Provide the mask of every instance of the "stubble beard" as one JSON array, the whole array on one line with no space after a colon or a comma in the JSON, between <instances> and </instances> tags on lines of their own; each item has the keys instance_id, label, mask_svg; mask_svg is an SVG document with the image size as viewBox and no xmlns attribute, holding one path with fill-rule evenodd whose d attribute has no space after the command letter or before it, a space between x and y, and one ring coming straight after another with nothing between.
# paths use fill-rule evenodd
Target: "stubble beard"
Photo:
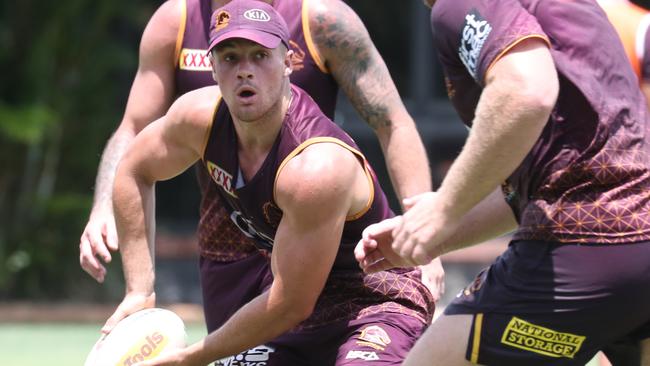
<instances>
[{"instance_id":1,"label":"stubble beard","mask_svg":"<svg viewBox=\"0 0 650 366\"><path fill-rule=\"evenodd\" d=\"M263 100L258 108L254 108L256 107L250 108L253 110L246 111L247 108L237 110L233 111L234 116L240 121L246 123L252 123L254 122L268 120L274 116L282 106L282 94L280 91L274 101L268 108L265 108Z\"/></svg>"}]
</instances>

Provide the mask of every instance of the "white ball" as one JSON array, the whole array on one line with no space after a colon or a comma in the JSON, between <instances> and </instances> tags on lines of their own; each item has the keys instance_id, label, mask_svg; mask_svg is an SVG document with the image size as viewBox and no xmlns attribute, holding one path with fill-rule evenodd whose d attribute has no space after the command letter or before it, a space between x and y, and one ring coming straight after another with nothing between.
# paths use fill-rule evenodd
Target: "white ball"
<instances>
[{"instance_id":1,"label":"white ball","mask_svg":"<svg viewBox=\"0 0 650 366\"><path fill-rule=\"evenodd\" d=\"M186 335L184 323L180 317L171 311L158 308L152 308L139 311L130 315L118 323L108 335L99 339L92 349L86 360L84 366L128 366L140 361L152 359L166 351L186 347Z\"/></svg>"}]
</instances>

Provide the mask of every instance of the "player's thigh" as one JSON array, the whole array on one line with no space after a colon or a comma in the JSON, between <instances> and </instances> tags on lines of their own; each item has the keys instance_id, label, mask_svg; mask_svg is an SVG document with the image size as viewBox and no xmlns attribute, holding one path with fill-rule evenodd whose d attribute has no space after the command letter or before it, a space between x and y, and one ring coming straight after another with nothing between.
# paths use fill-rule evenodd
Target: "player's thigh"
<instances>
[{"instance_id":1,"label":"player's thigh","mask_svg":"<svg viewBox=\"0 0 650 366\"><path fill-rule=\"evenodd\" d=\"M644 366L650 366L650 338L648 338L641 341L641 365Z\"/></svg>"},{"instance_id":2,"label":"player's thigh","mask_svg":"<svg viewBox=\"0 0 650 366\"><path fill-rule=\"evenodd\" d=\"M430 365L453 366L468 366L473 364L465 359L472 319L472 315L442 315L434 322L416 343L403 364L405 366L426 366Z\"/></svg>"},{"instance_id":3,"label":"player's thigh","mask_svg":"<svg viewBox=\"0 0 650 366\"><path fill-rule=\"evenodd\" d=\"M387 314L383 316L378 314L376 320L354 324L348 337L338 347L335 366L364 366L368 365L383 366L401 365L406 356L416 341L423 333L426 326L422 321L405 314Z\"/></svg>"}]
</instances>

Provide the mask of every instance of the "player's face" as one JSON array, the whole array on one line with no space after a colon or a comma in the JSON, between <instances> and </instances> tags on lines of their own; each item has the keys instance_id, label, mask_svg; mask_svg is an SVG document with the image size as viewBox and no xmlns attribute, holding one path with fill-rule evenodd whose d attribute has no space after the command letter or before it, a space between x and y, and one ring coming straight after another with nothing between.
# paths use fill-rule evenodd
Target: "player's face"
<instances>
[{"instance_id":1,"label":"player's face","mask_svg":"<svg viewBox=\"0 0 650 366\"><path fill-rule=\"evenodd\" d=\"M285 86L288 82L289 69L288 69L286 48L282 45L274 49L269 49L251 41L240 39L232 39L224 42L216 47L213 53L214 76L221 90L224 100L235 118L244 122L250 122L258 120L270 113L273 109L280 106Z\"/></svg>"},{"instance_id":2,"label":"player's face","mask_svg":"<svg viewBox=\"0 0 650 366\"><path fill-rule=\"evenodd\" d=\"M436 0L423 0L423 2L428 8L432 8Z\"/></svg>"}]
</instances>

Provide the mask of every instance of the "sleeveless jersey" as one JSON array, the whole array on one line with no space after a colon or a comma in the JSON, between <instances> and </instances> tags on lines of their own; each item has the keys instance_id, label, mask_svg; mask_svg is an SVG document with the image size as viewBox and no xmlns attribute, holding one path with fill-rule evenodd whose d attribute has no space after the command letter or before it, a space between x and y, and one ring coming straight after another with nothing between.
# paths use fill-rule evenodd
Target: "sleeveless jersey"
<instances>
[{"instance_id":1,"label":"sleeveless jersey","mask_svg":"<svg viewBox=\"0 0 650 366\"><path fill-rule=\"evenodd\" d=\"M283 214L275 203L274 194L275 183L285 164L313 143L335 143L353 153L364 167L371 190L371 198L364 209L346 218L340 244L331 274L314 313L302 326L316 326L336 320L353 318L380 311L389 311L407 313L428 322L431 302L430 295L419 280L419 272L412 270L385 272L367 276L359 268L353 253L364 228L371 224L393 216L375 175L353 140L342 130L322 113L312 99L301 89L292 85L292 100L279 133L268 155L255 175L245 182L241 176L237 154L237 137L227 104L219 102L204 152L203 163L226 206L228 216L261 250L272 251L276 231Z\"/></svg>"},{"instance_id":2,"label":"sleeveless jersey","mask_svg":"<svg viewBox=\"0 0 650 366\"><path fill-rule=\"evenodd\" d=\"M607 15L609 20L617 31L623 45L628 58L639 80L649 79L650 75L647 71L650 71L650 52L650 37L647 36L650 29L650 12L634 4L627 0L598 0L599 5L601 6Z\"/></svg>"},{"instance_id":3,"label":"sleeveless jersey","mask_svg":"<svg viewBox=\"0 0 650 366\"><path fill-rule=\"evenodd\" d=\"M293 51L291 82L301 87L308 92L327 116L333 118L338 90L338 86L326 67L313 44L308 21L308 0L275 0L272 5L283 16L289 28L290 40L290 47ZM177 95L215 83L212 77L210 64L207 54L210 21L212 12L210 1L202 0L183 0L181 4L181 21L176 49L176 69L175 78ZM223 206L217 195L214 185L208 184L210 180L204 169L197 168L197 177L202 194L200 208L200 221L198 229L198 236L201 255L214 260L229 261L245 257L255 250L250 241L243 236L226 215Z\"/></svg>"}]
</instances>

